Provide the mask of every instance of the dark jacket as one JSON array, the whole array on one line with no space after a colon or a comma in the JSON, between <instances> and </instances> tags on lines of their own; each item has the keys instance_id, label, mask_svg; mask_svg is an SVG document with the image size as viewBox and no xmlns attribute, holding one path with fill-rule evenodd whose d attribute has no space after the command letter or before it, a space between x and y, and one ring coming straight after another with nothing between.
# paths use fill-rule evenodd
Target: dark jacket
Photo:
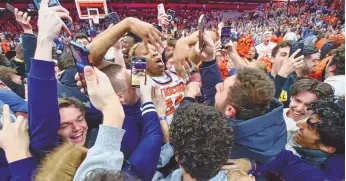
<instances>
[{"instance_id":1,"label":"dark jacket","mask_svg":"<svg viewBox=\"0 0 346 181\"><path fill-rule=\"evenodd\" d=\"M235 136L234 144L232 151L231 158L241 158L245 157L250 159L255 160L260 163L265 163L272 159L284 149L287 141L287 131L285 122L283 116L283 105L278 100L274 99L272 103L271 108L267 113L261 116L247 120L241 120L229 119L228 121L229 125L233 128Z\"/></svg>"},{"instance_id":2,"label":"dark jacket","mask_svg":"<svg viewBox=\"0 0 346 181\"><path fill-rule=\"evenodd\" d=\"M286 125L283 116L283 105L274 98L270 109L270 110L264 115L248 120L241 120L229 119L227 123L232 127L235 134L234 146L232 152L231 158L241 158L246 157L261 163L267 162L272 159L285 148L287 140L287 134ZM203 62L200 67L200 71L202 79L202 87L208 100L209 104L214 105L215 101L216 87L215 89L216 84L222 82L221 75L215 60L211 62Z\"/></svg>"},{"instance_id":3,"label":"dark jacket","mask_svg":"<svg viewBox=\"0 0 346 181\"><path fill-rule=\"evenodd\" d=\"M58 102L56 98L57 92L57 86L54 71L54 63L45 61L35 60L32 63L32 69L31 69L28 81L29 97L28 101L29 113L28 125L29 129L30 147L29 147L32 157L14 162L10 164L7 163L3 150L0 149L0 181L6 181L11 179L24 180L29 181L37 165L37 160L41 159L58 145L58 131L60 127L60 119L58 107Z\"/></svg>"}]
</instances>

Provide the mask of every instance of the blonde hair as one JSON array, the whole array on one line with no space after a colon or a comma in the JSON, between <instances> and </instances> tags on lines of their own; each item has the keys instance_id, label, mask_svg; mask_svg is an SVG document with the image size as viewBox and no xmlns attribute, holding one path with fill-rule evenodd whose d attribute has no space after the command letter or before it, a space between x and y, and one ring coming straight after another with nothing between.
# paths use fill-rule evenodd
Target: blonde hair
<instances>
[{"instance_id":1,"label":"blonde hair","mask_svg":"<svg viewBox=\"0 0 346 181\"><path fill-rule=\"evenodd\" d=\"M83 147L71 144L72 143L66 143L56 148L53 152L52 152L45 157L41 165L38 169L36 174L34 178L35 181L73 181L73 178L77 170L84 160L87 154L87 149Z\"/></svg>"},{"instance_id":2,"label":"blonde hair","mask_svg":"<svg viewBox=\"0 0 346 181\"><path fill-rule=\"evenodd\" d=\"M12 75L15 75L17 73L16 69L4 66L0 66L0 79L6 80L10 80Z\"/></svg>"}]
</instances>

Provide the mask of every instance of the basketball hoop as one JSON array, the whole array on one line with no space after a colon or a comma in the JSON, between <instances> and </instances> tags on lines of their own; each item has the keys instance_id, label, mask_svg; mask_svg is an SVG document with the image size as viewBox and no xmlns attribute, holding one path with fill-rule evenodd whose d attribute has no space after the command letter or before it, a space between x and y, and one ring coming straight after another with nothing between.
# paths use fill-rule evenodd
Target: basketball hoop
<instances>
[{"instance_id":1,"label":"basketball hoop","mask_svg":"<svg viewBox=\"0 0 346 181\"><path fill-rule=\"evenodd\" d=\"M100 19L99 15L90 15L90 19L92 22L93 23L98 25L99 23L99 19Z\"/></svg>"}]
</instances>

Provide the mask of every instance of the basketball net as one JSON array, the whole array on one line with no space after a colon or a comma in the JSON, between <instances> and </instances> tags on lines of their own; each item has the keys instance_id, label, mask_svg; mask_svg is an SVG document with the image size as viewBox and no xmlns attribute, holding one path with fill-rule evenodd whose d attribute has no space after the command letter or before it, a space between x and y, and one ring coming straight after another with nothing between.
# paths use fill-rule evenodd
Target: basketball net
<instances>
[{"instance_id":1,"label":"basketball net","mask_svg":"<svg viewBox=\"0 0 346 181\"><path fill-rule=\"evenodd\" d=\"M91 27L93 24L94 24L98 25L99 23L99 18L100 20L99 15L90 15L89 23Z\"/></svg>"}]
</instances>

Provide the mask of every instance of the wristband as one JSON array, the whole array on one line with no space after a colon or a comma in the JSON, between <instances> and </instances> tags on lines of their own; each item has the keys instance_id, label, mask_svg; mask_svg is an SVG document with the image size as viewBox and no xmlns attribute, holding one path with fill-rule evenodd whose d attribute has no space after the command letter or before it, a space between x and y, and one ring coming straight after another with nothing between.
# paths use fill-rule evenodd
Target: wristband
<instances>
[{"instance_id":1,"label":"wristband","mask_svg":"<svg viewBox=\"0 0 346 181\"><path fill-rule=\"evenodd\" d=\"M167 120L166 117L167 116L163 116L159 117L159 120Z\"/></svg>"}]
</instances>

